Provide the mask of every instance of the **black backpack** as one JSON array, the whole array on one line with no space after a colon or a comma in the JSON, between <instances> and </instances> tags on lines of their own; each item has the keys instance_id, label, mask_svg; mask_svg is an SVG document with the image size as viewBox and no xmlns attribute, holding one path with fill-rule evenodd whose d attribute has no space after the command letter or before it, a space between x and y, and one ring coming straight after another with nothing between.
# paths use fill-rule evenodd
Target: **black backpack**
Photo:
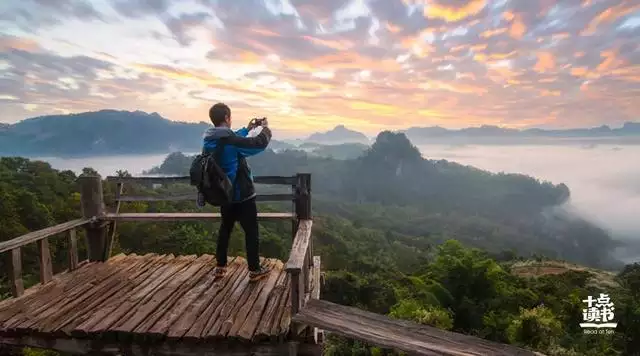
<instances>
[{"instance_id":1,"label":"black backpack","mask_svg":"<svg viewBox=\"0 0 640 356\"><path fill-rule=\"evenodd\" d=\"M232 182L218 163L222 161L223 150L225 145L221 139L214 153L203 153L196 156L192 163L190 170L190 179L191 185L196 186L199 192L203 195L206 202L214 206L218 207L231 202L233 198L234 188Z\"/></svg>"}]
</instances>

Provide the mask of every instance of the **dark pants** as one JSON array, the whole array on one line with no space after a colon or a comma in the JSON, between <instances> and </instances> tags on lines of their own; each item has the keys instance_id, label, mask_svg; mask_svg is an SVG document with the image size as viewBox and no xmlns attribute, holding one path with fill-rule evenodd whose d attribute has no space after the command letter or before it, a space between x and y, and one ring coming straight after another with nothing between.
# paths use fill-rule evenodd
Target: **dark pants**
<instances>
[{"instance_id":1,"label":"dark pants","mask_svg":"<svg viewBox=\"0 0 640 356\"><path fill-rule=\"evenodd\" d=\"M239 203L226 205L221 207L222 222L219 229L216 256L218 266L225 266L227 263L227 255L230 236L236 221L239 222L245 234L245 243L248 266L250 271L257 271L260 269L259 254L259 231L257 219L257 208L255 198Z\"/></svg>"}]
</instances>

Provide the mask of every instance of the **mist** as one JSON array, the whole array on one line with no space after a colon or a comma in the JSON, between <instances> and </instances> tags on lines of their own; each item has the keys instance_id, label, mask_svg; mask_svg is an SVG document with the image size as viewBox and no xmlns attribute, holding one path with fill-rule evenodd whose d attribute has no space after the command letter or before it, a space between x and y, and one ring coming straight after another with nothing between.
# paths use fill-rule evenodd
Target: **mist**
<instances>
[{"instance_id":1,"label":"mist","mask_svg":"<svg viewBox=\"0 0 640 356\"><path fill-rule=\"evenodd\" d=\"M434 145L423 145L418 146L426 159L444 159L494 172L517 173L525 174L557 184L565 183L571 191L571 199L562 208L569 212L580 216L608 231L614 239L633 242L635 246L640 246L640 146L592 145L540 145L522 146L518 145L496 146L463 145L457 146ZM640 249L626 248L618 250L617 257L625 261L638 260L640 256Z\"/></svg>"}]
</instances>

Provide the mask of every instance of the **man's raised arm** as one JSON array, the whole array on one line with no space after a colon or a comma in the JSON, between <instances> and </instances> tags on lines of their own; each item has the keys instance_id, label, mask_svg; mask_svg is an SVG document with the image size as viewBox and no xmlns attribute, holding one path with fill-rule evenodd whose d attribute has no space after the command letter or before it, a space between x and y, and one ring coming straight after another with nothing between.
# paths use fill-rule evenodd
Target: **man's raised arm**
<instances>
[{"instance_id":1,"label":"man's raised arm","mask_svg":"<svg viewBox=\"0 0 640 356\"><path fill-rule=\"evenodd\" d=\"M257 136L253 137L232 136L227 139L227 143L236 147L238 151L243 157L247 157L255 155L264 151L268 145L272 136L269 127L262 127L261 132Z\"/></svg>"}]
</instances>

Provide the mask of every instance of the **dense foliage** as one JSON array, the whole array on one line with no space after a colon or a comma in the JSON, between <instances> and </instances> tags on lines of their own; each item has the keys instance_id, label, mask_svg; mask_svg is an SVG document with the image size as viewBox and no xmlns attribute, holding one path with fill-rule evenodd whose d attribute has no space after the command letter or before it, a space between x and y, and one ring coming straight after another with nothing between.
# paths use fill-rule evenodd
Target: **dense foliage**
<instances>
[{"instance_id":1,"label":"dense foliage","mask_svg":"<svg viewBox=\"0 0 640 356\"><path fill-rule=\"evenodd\" d=\"M528 279L511 273L511 265L518 255L549 255L600 267L605 261L599 258L611 243L603 232L585 222L550 213L555 206L568 198L567 186L541 183L529 177L502 174L496 175L448 162L423 160L403 135L383 134L361 158L345 161L311 157L300 152L267 153L250 161L256 174L290 175L298 171L312 171L315 252L320 255L327 275L321 298L391 316L541 351L551 355L640 355L640 264L625 266L617 276L617 285L601 289L588 272L577 271ZM53 170L48 164L19 158L1 158L0 163L0 240L6 240L26 232L79 216L79 197L74 172ZM211 253L215 250L216 225L206 222L172 223L119 223L115 252L194 254ZM615 319L619 324L613 335L587 335L580 328L585 297L607 293L615 304ZM290 224L264 221L261 225L261 255L286 259L290 246ZM325 355L389 355L393 352L332 335L326 344ZM165 211L196 211L195 202L136 202L123 205L123 212ZM128 195L149 195L190 190L188 186L175 185L157 188L126 185ZM35 283L37 274L35 246L23 253L27 285ZM175 154L160 168L165 173L183 174L190 160ZM58 239L52 238L55 269L59 271L65 267L65 250ZM244 254L243 241L239 228L232 235L231 254ZM261 211L283 211L289 205L260 204ZM106 203L112 203L114 187L105 182ZM6 297L8 293L4 280L1 293ZM25 350L24 355L36 355L39 351Z\"/></svg>"}]
</instances>

